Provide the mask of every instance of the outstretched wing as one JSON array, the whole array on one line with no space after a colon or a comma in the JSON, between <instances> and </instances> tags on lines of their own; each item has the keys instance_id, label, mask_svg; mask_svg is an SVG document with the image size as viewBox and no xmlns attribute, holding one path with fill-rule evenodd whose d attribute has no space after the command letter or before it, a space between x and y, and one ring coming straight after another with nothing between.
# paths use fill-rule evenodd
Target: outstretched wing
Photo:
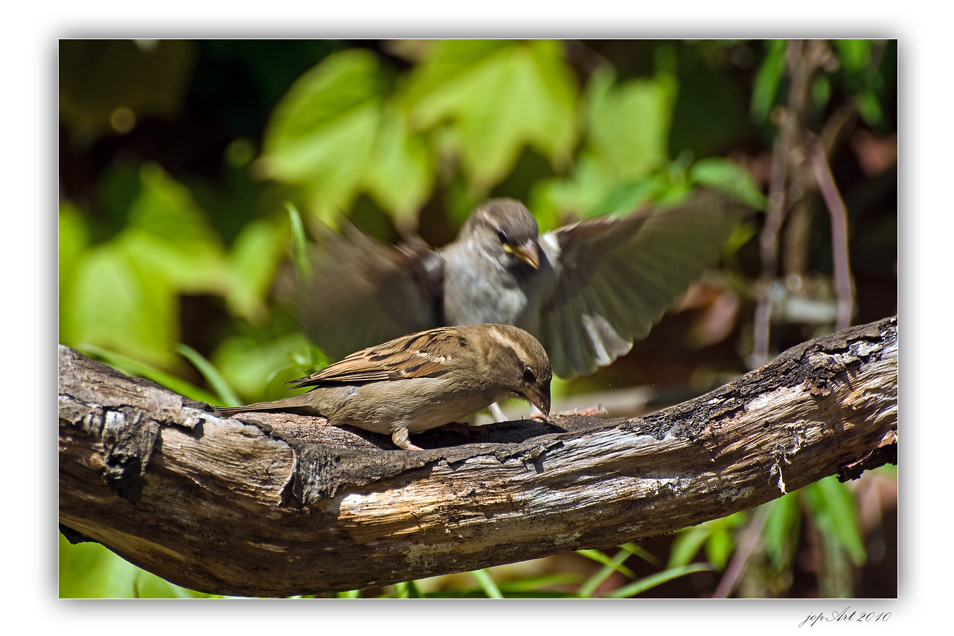
<instances>
[{"instance_id":1,"label":"outstretched wing","mask_svg":"<svg viewBox=\"0 0 954 636\"><path fill-rule=\"evenodd\" d=\"M311 251L312 279L307 285L297 287L294 296L297 316L307 336L328 355L338 358L360 349L405 335L438 326L440 313L441 258L420 241L401 250L381 244L352 225L348 225L344 234L327 231L318 245Z\"/></svg>"},{"instance_id":2,"label":"outstretched wing","mask_svg":"<svg viewBox=\"0 0 954 636\"><path fill-rule=\"evenodd\" d=\"M633 341L647 336L652 326L704 270L717 261L722 244L748 210L742 203L714 191L704 189L687 202L678 206L643 209L619 218L594 218L544 234L542 246L557 270L557 282L554 291L541 310L540 335L555 373L562 377L593 373L598 366L606 366L631 349Z\"/></svg>"},{"instance_id":3,"label":"outstretched wing","mask_svg":"<svg viewBox=\"0 0 954 636\"><path fill-rule=\"evenodd\" d=\"M448 372L452 361L466 345L463 337L456 328L446 327L408 335L352 354L337 362L307 377L287 383L299 387L342 383L346 384L428 377L437 377Z\"/></svg>"}]
</instances>

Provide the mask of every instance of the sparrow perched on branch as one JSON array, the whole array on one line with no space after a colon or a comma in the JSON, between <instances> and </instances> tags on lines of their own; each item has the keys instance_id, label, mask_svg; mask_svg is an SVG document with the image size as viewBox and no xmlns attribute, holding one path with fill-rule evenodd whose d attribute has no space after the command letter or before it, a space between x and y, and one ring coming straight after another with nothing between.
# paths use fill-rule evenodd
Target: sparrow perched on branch
<instances>
[{"instance_id":1,"label":"sparrow perched on branch","mask_svg":"<svg viewBox=\"0 0 954 636\"><path fill-rule=\"evenodd\" d=\"M736 200L713 190L702 190L685 203L672 207L645 208L624 216L589 219L540 235L536 221L523 204L513 199L491 199L474 210L453 243L434 251L419 241L399 249L380 244L350 225L344 235L329 233L313 258L313 279L295 292L298 315L308 336L327 353L336 357L374 342L441 325L466 325L492 322L515 325L536 336L548 352L554 373L564 378L589 374L630 351L634 340L646 337L652 326L704 270L718 259L721 246L748 208Z\"/></svg>"},{"instance_id":2,"label":"sparrow perched on branch","mask_svg":"<svg viewBox=\"0 0 954 636\"><path fill-rule=\"evenodd\" d=\"M472 326L438 328L409 335L354 353L314 374L289 383L299 387L315 387L308 392L278 400L239 407L215 408L217 415L228 417L246 411L292 411L322 416L332 425L352 425L372 432L390 434L394 444L403 449L421 449L409 441L408 435L453 422L505 398L516 397L526 399L545 414L549 414L551 372L548 357L540 343L526 331L509 325L481 324Z\"/></svg>"}]
</instances>

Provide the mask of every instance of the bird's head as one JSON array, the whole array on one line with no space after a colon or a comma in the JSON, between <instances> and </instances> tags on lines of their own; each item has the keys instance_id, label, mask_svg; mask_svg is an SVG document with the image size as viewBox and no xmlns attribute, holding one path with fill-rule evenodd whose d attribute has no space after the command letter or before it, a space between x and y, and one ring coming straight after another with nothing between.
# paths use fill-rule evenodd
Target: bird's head
<instances>
[{"instance_id":1,"label":"bird's head","mask_svg":"<svg viewBox=\"0 0 954 636\"><path fill-rule=\"evenodd\" d=\"M550 406L550 386L552 375L549 359L545 350L536 338L524 330L513 326L500 324L485 324L471 328L481 330L481 336L489 352L493 352L488 358L494 383L497 387L515 397L527 400L545 414L549 414Z\"/></svg>"},{"instance_id":2,"label":"bird's head","mask_svg":"<svg viewBox=\"0 0 954 636\"><path fill-rule=\"evenodd\" d=\"M489 200L474 210L462 230L462 234L469 239L475 240L485 247L486 251L502 262L515 266L528 266L534 269L539 269L541 261L541 252L538 244L539 232L536 220L522 203L513 199L500 198Z\"/></svg>"}]
</instances>

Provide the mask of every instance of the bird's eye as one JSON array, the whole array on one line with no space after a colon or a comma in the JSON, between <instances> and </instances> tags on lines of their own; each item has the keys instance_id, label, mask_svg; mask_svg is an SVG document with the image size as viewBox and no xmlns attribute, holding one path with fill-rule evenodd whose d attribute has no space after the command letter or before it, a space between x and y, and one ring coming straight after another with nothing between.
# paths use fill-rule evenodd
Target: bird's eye
<instances>
[{"instance_id":1,"label":"bird's eye","mask_svg":"<svg viewBox=\"0 0 954 636\"><path fill-rule=\"evenodd\" d=\"M526 367L523 372L523 378L526 382L530 383L534 383L536 381L536 377L534 372L530 367Z\"/></svg>"},{"instance_id":2,"label":"bird's eye","mask_svg":"<svg viewBox=\"0 0 954 636\"><path fill-rule=\"evenodd\" d=\"M498 229L497 231L497 235L500 242L505 244L509 242L509 238L507 234L502 230Z\"/></svg>"}]
</instances>

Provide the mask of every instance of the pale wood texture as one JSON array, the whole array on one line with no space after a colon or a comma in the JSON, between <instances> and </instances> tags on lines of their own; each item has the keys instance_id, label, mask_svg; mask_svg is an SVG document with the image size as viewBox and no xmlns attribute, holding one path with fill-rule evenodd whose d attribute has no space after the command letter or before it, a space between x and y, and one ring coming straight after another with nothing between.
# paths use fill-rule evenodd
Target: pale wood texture
<instances>
[{"instance_id":1,"label":"pale wood texture","mask_svg":"<svg viewBox=\"0 0 954 636\"><path fill-rule=\"evenodd\" d=\"M637 540L751 508L832 474L856 477L862 470L897 460L897 322L892 318L846 330L790 349L768 364L700 398L638 418L556 417L550 422L510 422L483 427L469 435L438 430L414 437L424 451L396 451L385 436L325 425L318 419L279 413L244 414L226 420L216 417L207 405L189 400L142 379L129 378L62 345L59 351L59 521L68 539L98 541L132 562L175 583L204 592L252 596L280 596L362 588Z\"/></svg>"}]
</instances>

